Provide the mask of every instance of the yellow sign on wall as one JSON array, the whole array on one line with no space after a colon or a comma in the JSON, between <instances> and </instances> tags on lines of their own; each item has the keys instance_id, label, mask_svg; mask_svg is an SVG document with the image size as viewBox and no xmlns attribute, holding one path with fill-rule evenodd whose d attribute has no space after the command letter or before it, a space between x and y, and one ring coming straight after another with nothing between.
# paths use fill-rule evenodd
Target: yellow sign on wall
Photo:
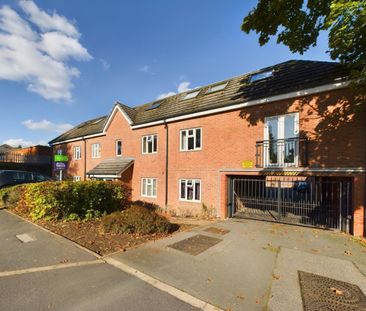
<instances>
[{"instance_id":1,"label":"yellow sign on wall","mask_svg":"<svg viewBox=\"0 0 366 311\"><path fill-rule=\"evenodd\" d=\"M242 162L242 167L245 168L253 168L253 161L245 160Z\"/></svg>"}]
</instances>

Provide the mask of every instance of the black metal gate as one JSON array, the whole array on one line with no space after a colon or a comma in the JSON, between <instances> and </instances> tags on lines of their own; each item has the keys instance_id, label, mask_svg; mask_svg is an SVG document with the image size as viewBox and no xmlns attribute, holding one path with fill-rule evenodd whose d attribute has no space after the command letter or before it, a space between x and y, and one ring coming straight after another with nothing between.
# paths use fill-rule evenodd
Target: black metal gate
<instances>
[{"instance_id":1,"label":"black metal gate","mask_svg":"<svg viewBox=\"0 0 366 311\"><path fill-rule=\"evenodd\" d=\"M352 227L351 220L352 222L351 180L318 180L315 178L296 179L270 178L266 178L231 178L231 194L229 208L229 215L232 217L240 217L271 221L341 230L349 233Z\"/></svg>"}]
</instances>

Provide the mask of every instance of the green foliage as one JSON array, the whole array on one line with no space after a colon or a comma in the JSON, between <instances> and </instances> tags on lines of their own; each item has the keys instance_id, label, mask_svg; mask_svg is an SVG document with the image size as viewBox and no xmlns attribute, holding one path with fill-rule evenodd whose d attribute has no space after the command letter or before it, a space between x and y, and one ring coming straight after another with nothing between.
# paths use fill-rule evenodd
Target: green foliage
<instances>
[{"instance_id":1,"label":"green foliage","mask_svg":"<svg viewBox=\"0 0 366 311\"><path fill-rule=\"evenodd\" d=\"M354 85L364 94L366 94L366 42L365 38L366 28L366 0L357 1L347 0L259 0L257 5L244 19L241 28L244 32L248 33L254 31L259 34L259 41L260 45L264 45L270 40L271 36L277 36L277 43L285 44L293 52L303 53L312 46L316 46L318 37L321 31L328 31L328 38L329 52L332 59L337 60L350 66L352 70L351 78L357 79L358 83Z\"/></svg>"},{"instance_id":2,"label":"green foliage","mask_svg":"<svg viewBox=\"0 0 366 311\"><path fill-rule=\"evenodd\" d=\"M64 182L49 182L30 184L24 185L24 195L23 200L18 204L25 206L34 220L41 219L49 220L54 219L76 220L83 219L90 219L95 217L99 217L104 214L124 209L128 205L128 201L130 194L130 190L125 184L117 182L91 181L76 182L66 181Z\"/></svg>"},{"instance_id":3,"label":"green foliage","mask_svg":"<svg viewBox=\"0 0 366 311\"><path fill-rule=\"evenodd\" d=\"M174 230L174 226L165 218L159 215L154 211L148 209L144 207L135 205L121 212L113 213L102 218L102 223L103 227L106 232L121 233L128 233L126 234L135 233L145 234L162 233L166 233L170 232Z\"/></svg>"},{"instance_id":4,"label":"green foliage","mask_svg":"<svg viewBox=\"0 0 366 311\"><path fill-rule=\"evenodd\" d=\"M12 207L17 204L21 196L22 191L23 187L22 185L17 185L17 186L2 188L4 189L0 189L0 207Z\"/></svg>"}]
</instances>

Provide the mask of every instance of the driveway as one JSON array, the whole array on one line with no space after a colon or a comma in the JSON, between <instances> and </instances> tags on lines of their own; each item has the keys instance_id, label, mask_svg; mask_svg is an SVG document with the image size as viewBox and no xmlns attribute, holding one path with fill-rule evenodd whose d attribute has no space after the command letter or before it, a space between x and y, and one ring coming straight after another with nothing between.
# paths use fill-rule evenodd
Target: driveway
<instances>
[{"instance_id":1,"label":"driveway","mask_svg":"<svg viewBox=\"0 0 366 311\"><path fill-rule=\"evenodd\" d=\"M148 243L137 248L115 254L111 258L129 266L223 309L234 310L261 310L290 311L303 310L298 270L354 284L366 294L366 248L349 236L340 233L301 227L247 220L229 220L197 228L188 232L183 232L172 237Z\"/></svg>"},{"instance_id":2,"label":"driveway","mask_svg":"<svg viewBox=\"0 0 366 311\"><path fill-rule=\"evenodd\" d=\"M0 212L0 310L8 311L15 310L89 310L185 310L198 310L190 305L108 264L93 254L78 247L73 243L63 238L45 231L1 209Z\"/></svg>"}]
</instances>

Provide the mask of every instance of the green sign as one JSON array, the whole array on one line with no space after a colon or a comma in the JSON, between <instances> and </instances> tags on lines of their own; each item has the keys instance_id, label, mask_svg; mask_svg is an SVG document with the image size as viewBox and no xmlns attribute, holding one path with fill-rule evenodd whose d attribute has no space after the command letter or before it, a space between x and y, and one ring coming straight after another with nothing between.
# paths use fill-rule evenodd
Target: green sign
<instances>
[{"instance_id":1,"label":"green sign","mask_svg":"<svg viewBox=\"0 0 366 311\"><path fill-rule=\"evenodd\" d=\"M57 162L68 162L68 156L66 155L61 155L58 154L54 155L54 161Z\"/></svg>"}]
</instances>

